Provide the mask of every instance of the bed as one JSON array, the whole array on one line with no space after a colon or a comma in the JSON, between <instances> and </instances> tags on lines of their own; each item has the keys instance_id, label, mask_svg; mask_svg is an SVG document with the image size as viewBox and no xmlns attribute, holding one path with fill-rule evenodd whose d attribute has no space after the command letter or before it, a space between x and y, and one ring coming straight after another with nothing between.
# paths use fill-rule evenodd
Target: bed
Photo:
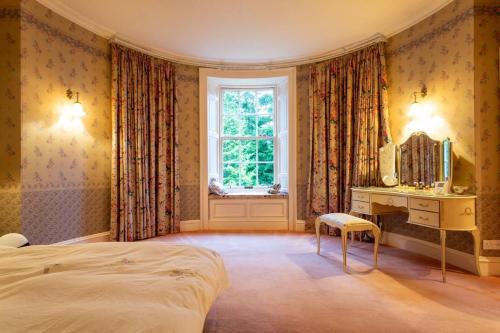
<instances>
[{"instance_id":1,"label":"bed","mask_svg":"<svg viewBox=\"0 0 500 333\"><path fill-rule=\"evenodd\" d=\"M133 243L97 243L73 245L50 245L19 248L0 248L0 325L2 332L163 332L172 333L202 332L206 315L218 294L228 286L228 279L222 258L215 252L201 247L155 242Z\"/></svg>"}]
</instances>

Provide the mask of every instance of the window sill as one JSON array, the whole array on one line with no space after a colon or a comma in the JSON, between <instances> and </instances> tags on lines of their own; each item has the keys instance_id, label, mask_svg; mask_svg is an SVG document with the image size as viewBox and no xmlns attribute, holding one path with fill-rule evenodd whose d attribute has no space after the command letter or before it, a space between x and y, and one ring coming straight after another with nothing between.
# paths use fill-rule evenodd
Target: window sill
<instances>
[{"instance_id":1,"label":"window sill","mask_svg":"<svg viewBox=\"0 0 500 333\"><path fill-rule=\"evenodd\" d=\"M261 199L265 198L274 199L283 199L288 198L288 192L282 192L275 194L268 194L266 190L260 191L253 190L247 191L241 190L243 191L234 191L223 195L209 194L209 199Z\"/></svg>"}]
</instances>

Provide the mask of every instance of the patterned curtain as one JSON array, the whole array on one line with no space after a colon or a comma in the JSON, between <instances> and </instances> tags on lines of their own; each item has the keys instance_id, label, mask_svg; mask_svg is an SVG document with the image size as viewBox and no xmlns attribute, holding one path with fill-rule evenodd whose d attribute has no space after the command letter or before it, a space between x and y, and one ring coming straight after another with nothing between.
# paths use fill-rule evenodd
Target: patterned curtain
<instances>
[{"instance_id":1,"label":"patterned curtain","mask_svg":"<svg viewBox=\"0 0 500 333\"><path fill-rule=\"evenodd\" d=\"M111 238L116 241L132 241L144 239L179 231L179 207L177 135L176 105L174 67L171 63L113 44L112 49L112 201L111 222Z\"/></svg>"},{"instance_id":2,"label":"patterned curtain","mask_svg":"<svg viewBox=\"0 0 500 333\"><path fill-rule=\"evenodd\" d=\"M306 228L311 231L316 216L331 212L350 212L350 187L355 186L367 186L380 184L378 156L378 148L390 140L387 109L386 74L384 51L384 45L380 43L348 55L310 66L309 95L311 146L311 165L308 188L308 201L309 217Z\"/></svg>"}]
</instances>

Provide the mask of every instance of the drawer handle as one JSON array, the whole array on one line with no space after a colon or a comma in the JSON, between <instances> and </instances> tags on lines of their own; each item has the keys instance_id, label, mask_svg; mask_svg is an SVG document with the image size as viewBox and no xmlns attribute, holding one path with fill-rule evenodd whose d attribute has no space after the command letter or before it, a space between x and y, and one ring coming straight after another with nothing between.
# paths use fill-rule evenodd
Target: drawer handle
<instances>
[{"instance_id":1,"label":"drawer handle","mask_svg":"<svg viewBox=\"0 0 500 333\"><path fill-rule=\"evenodd\" d=\"M364 206L360 205L358 205L358 209L364 209Z\"/></svg>"},{"instance_id":2,"label":"drawer handle","mask_svg":"<svg viewBox=\"0 0 500 333\"><path fill-rule=\"evenodd\" d=\"M420 208L421 207L425 207L423 208L429 207L429 204L427 204L419 203Z\"/></svg>"},{"instance_id":3,"label":"drawer handle","mask_svg":"<svg viewBox=\"0 0 500 333\"><path fill-rule=\"evenodd\" d=\"M387 201L388 204L393 204L394 202L395 201L391 198L388 198Z\"/></svg>"},{"instance_id":4,"label":"drawer handle","mask_svg":"<svg viewBox=\"0 0 500 333\"><path fill-rule=\"evenodd\" d=\"M425 218L421 216L419 216L419 219L424 221L428 221L429 219L430 218Z\"/></svg>"}]
</instances>

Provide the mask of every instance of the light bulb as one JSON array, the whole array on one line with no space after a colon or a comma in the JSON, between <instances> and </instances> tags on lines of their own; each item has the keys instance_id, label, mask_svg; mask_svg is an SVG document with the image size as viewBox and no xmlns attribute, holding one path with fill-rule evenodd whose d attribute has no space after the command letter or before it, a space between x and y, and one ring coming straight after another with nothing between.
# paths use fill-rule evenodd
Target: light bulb
<instances>
[{"instance_id":1,"label":"light bulb","mask_svg":"<svg viewBox=\"0 0 500 333\"><path fill-rule=\"evenodd\" d=\"M411 104L410 109L409 116L414 118L417 117L421 116L422 110L422 105L416 101Z\"/></svg>"},{"instance_id":2,"label":"light bulb","mask_svg":"<svg viewBox=\"0 0 500 333\"><path fill-rule=\"evenodd\" d=\"M80 118L86 115L85 114L83 107L81 103L77 101L77 102L74 103L72 107L72 117L75 118Z\"/></svg>"}]
</instances>

